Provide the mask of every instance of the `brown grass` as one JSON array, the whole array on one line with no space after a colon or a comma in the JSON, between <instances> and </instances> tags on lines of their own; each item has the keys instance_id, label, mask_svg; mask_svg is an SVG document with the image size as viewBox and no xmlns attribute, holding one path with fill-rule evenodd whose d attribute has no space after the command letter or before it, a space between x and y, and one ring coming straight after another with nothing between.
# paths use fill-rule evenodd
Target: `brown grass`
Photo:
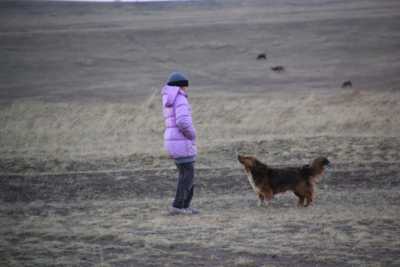
<instances>
[{"instance_id":1,"label":"brown grass","mask_svg":"<svg viewBox=\"0 0 400 267\"><path fill-rule=\"evenodd\" d=\"M400 263L397 256L399 252L399 219L400 209L396 203L400 198L399 190L383 189L360 189L352 192L348 191L339 192L322 190L319 194L315 206L307 209L294 208L295 198L291 195L283 195L275 199L272 205L267 208L256 207L256 199L252 193L245 193L240 196L226 195L205 195L195 199L194 204L202 210L202 214L198 216L167 216L166 211L169 199L133 199L121 201L85 201L78 203L58 203L32 202L26 205L19 203L3 205L1 209L1 264L8 266L19 266L23 264L46 266L78 265L83 266L118 266L126 264L136 266L160 266L165 263L171 266L182 265L189 262L196 266L214 266L219 264L225 266L257 266L268 265L286 266L292 264L303 267L313 263L320 265L361 265L365 266L396 265Z\"/></svg>"},{"instance_id":2,"label":"brown grass","mask_svg":"<svg viewBox=\"0 0 400 267\"><path fill-rule=\"evenodd\" d=\"M194 118L198 134L198 144L200 156L223 149L240 146L242 140L255 145L254 141L285 139L295 141L310 136L326 136L329 143L329 137L374 136L383 138L397 135L400 130L399 111L399 92L391 91L379 92L353 90L331 94L327 92L298 93L242 94L219 94L200 96L194 93L191 100L194 111ZM0 152L2 160L20 158L28 160L32 159L59 166L43 166L43 171L66 171L63 163L72 161L81 162L105 159L109 162L122 161L113 165L124 165L129 157L137 158L136 155L145 155L152 158L151 166L157 166L157 160L162 160L167 158L163 148L162 140L163 126L158 89L154 89L154 93L140 105L124 103L97 102L81 103L76 102L56 103L37 101L24 101L2 106L0 117L3 126L0 130ZM333 146L324 148L337 152ZM251 153L257 152L257 144ZM285 153L294 153L290 151L281 150Z\"/></svg>"}]
</instances>

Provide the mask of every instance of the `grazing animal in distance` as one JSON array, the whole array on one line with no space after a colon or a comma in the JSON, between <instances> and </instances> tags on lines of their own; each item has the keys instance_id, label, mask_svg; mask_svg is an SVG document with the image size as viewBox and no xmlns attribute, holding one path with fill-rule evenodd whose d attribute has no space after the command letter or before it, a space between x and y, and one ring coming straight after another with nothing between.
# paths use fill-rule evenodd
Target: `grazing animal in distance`
<instances>
[{"instance_id":1,"label":"grazing animal in distance","mask_svg":"<svg viewBox=\"0 0 400 267\"><path fill-rule=\"evenodd\" d=\"M265 53L262 53L257 56L257 60L266 60L267 58L267 57Z\"/></svg>"},{"instance_id":2,"label":"grazing animal in distance","mask_svg":"<svg viewBox=\"0 0 400 267\"><path fill-rule=\"evenodd\" d=\"M271 67L271 70L277 72L282 72L286 69L282 66L278 65L279 66L275 66Z\"/></svg>"},{"instance_id":3,"label":"grazing animal in distance","mask_svg":"<svg viewBox=\"0 0 400 267\"><path fill-rule=\"evenodd\" d=\"M343 82L341 87L343 88L352 87L352 82L349 80Z\"/></svg>"},{"instance_id":4,"label":"grazing animal in distance","mask_svg":"<svg viewBox=\"0 0 400 267\"><path fill-rule=\"evenodd\" d=\"M312 161L311 165L305 165L298 167L289 167L281 168L271 167L261 162L256 158L252 156L246 156L238 155L238 161L243 165L249 181L253 189L258 196L260 205L266 204L265 200L270 201L274 195L288 191L292 191L298 198L298 207L308 206L314 201L314 189L315 185L318 181L319 177L323 175L325 166L330 166L330 161L324 157L318 157Z\"/></svg>"}]
</instances>

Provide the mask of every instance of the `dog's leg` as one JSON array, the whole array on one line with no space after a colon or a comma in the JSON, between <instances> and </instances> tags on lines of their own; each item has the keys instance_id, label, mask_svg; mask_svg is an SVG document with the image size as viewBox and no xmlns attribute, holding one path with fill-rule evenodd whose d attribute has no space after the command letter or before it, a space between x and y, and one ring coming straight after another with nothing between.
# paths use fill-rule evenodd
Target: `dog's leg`
<instances>
[{"instance_id":1,"label":"dog's leg","mask_svg":"<svg viewBox=\"0 0 400 267\"><path fill-rule=\"evenodd\" d=\"M314 192L310 191L306 193L306 202L305 207L308 207L313 201L313 193Z\"/></svg>"},{"instance_id":2,"label":"dog's leg","mask_svg":"<svg viewBox=\"0 0 400 267\"><path fill-rule=\"evenodd\" d=\"M258 206L260 207L264 205L265 205L264 198L264 196L260 193L257 194L259 199Z\"/></svg>"},{"instance_id":3,"label":"dog's leg","mask_svg":"<svg viewBox=\"0 0 400 267\"><path fill-rule=\"evenodd\" d=\"M298 202L298 207L304 207L304 199L305 201L304 197L301 197Z\"/></svg>"},{"instance_id":4,"label":"dog's leg","mask_svg":"<svg viewBox=\"0 0 400 267\"><path fill-rule=\"evenodd\" d=\"M273 192L269 190L264 194L264 196L268 201L272 200L273 196Z\"/></svg>"},{"instance_id":5,"label":"dog's leg","mask_svg":"<svg viewBox=\"0 0 400 267\"><path fill-rule=\"evenodd\" d=\"M305 197L299 193L298 192L294 192L296 196L297 196L299 200L298 201L298 207L304 207L304 203Z\"/></svg>"},{"instance_id":6,"label":"dog's leg","mask_svg":"<svg viewBox=\"0 0 400 267\"><path fill-rule=\"evenodd\" d=\"M273 192L270 190L266 190L263 195L264 199L264 203L267 208L269 206L271 201L273 197Z\"/></svg>"},{"instance_id":7,"label":"dog's leg","mask_svg":"<svg viewBox=\"0 0 400 267\"><path fill-rule=\"evenodd\" d=\"M315 197L314 185L313 185L310 190L310 203L311 205L314 201Z\"/></svg>"}]
</instances>

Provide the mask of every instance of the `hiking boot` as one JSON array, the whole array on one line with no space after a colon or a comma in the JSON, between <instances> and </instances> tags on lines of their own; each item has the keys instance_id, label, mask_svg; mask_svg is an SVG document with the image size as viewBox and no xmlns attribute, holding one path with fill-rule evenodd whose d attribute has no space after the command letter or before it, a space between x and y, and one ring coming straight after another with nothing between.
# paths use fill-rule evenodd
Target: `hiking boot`
<instances>
[{"instance_id":1,"label":"hiking boot","mask_svg":"<svg viewBox=\"0 0 400 267\"><path fill-rule=\"evenodd\" d=\"M175 215L186 214L190 214L186 209L182 208L180 208L182 209L178 208L171 206L172 207L169 207L168 211L170 216L171 215Z\"/></svg>"},{"instance_id":2,"label":"hiking boot","mask_svg":"<svg viewBox=\"0 0 400 267\"><path fill-rule=\"evenodd\" d=\"M191 207L185 209L188 215L189 214L193 214L191 215L199 214L200 212L199 210Z\"/></svg>"}]
</instances>

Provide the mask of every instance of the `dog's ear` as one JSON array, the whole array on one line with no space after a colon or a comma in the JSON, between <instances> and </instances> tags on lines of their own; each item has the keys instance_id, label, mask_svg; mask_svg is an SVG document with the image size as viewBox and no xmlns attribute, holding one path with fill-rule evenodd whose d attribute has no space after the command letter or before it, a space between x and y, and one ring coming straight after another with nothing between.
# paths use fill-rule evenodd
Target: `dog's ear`
<instances>
[{"instance_id":1,"label":"dog's ear","mask_svg":"<svg viewBox=\"0 0 400 267\"><path fill-rule=\"evenodd\" d=\"M246 167L249 167L254 166L255 162L256 161L257 161L254 157L250 156L244 156L239 154L238 157L238 161Z\"/></svg>"}]
</instances>

